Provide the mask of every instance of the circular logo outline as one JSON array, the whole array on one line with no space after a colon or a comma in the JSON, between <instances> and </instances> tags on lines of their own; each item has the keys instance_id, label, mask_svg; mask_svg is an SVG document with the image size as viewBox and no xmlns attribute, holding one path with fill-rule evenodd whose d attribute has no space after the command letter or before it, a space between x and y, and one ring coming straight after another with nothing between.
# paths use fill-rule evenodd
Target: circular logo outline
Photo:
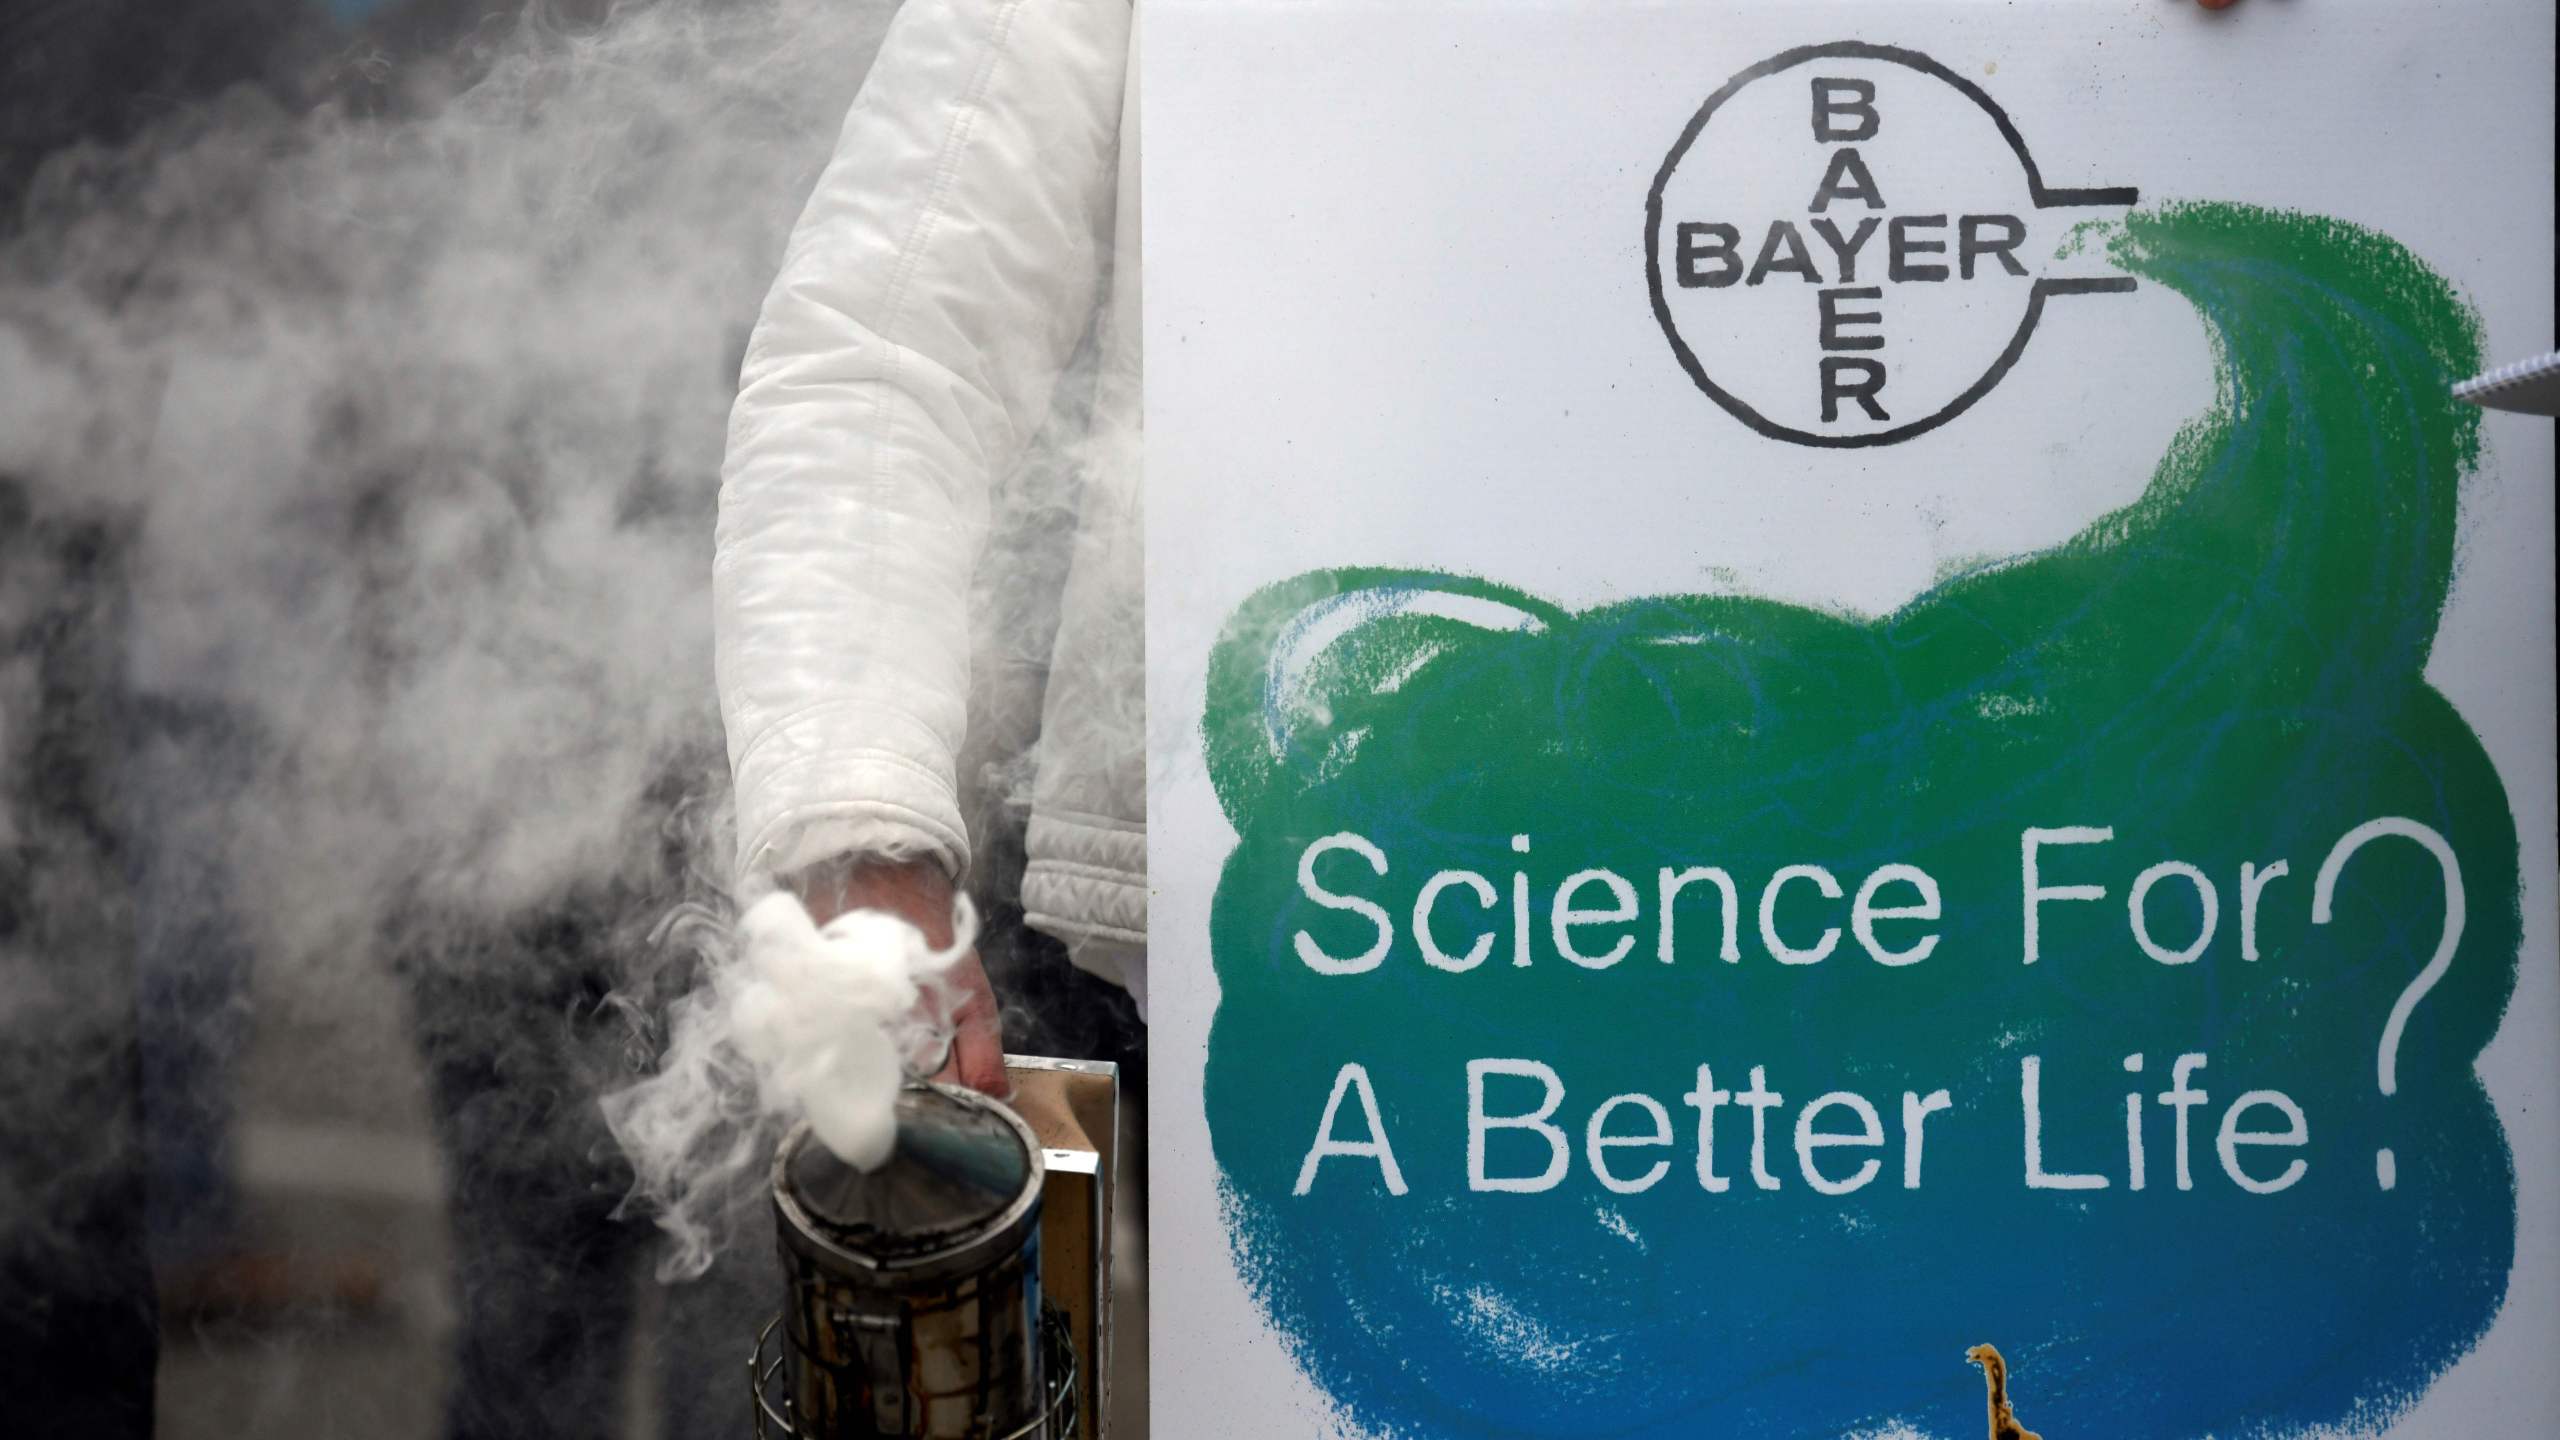
<instances>
[{"instance_id":1,"label":"circular logo outline","mask_svg":"<svg viewBox=\"0 0 2560 1440\"><path fill-rule=\"evenodd\" d=\"M2074 205L2133 205L2140 199L2137 187L2048 189L2020 133L2001 107L1979 86L1918 51L1868 42L1837 41L1790 49L1739 72L1709 96L1687 124L1657 172L1647 196L1645 242L1647 288L1654 314L1680 365L1699 389L1754 431L1769 438L1823 448L1861 448L1899 443L1933 430L1962 414L2001 381L2023 352L2049 295L2130 291L2136 287L2131 277L2079 279L2039 277L2032 283L2025 312L2003 350L1981 377L1936 413L1885 430L1861 434L1820 434L1777 423L1713 381L1680 333L1663 288L1660 251L1664 190L1715 111L1750 83L1819 59L1863 59L1900 65L1949 84L1984 110L2014 153L2028 181L2031 202L2037 209Z\"/></svg>"}]
</instances>

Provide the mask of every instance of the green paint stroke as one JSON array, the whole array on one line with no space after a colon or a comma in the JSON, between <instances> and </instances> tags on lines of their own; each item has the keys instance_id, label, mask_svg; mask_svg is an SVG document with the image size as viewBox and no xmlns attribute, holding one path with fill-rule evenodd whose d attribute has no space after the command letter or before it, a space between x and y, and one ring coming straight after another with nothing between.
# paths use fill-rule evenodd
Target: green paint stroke
<instances>
[{"instance_id":1,"label":"green paint stroke","mask_svg":"<svg viewBox=\"0 0 2560 1440\"><path fill-rule=\"evenodd\" d=\"M1897 1421L1951 1435L1981 1423L1966 1345L1999 1343L2041 1428L2077 1440L2381 1426L2476 1341L2503 1301L2515 1236L2512 1159L2473 1066L2513 990L2519 925L2516 835L2501 784L2472 731L2422 676L2452 571L2459 483L2479 458L2478 418L2446 394L2479 360L2477 321L2443 280L2389 238L2334 221L2222 203L2136 212L2105 238L2113 263L2190 300L2211 336L2221 399L2179 434L2142 497L2054 550L1955 578L1884 618L1844 617L1748 597L1680 595L1574 613L1481 579L1394 570L1329 570L1270 587L1238 610L1212 659L1204 734L1214 782L1239 836L1216 895L1212 936L1220 993L1204 1096L1242 1276L1344 1429L1379 1436L1835 1435ZM1884 863L1919 865L1941 886L1943 918L1885 922L1886 945L1941 938L1919 964L1879 965L1847 933L1819 964L1776 964L1757 934L1760 889L1781 866L1822 864L1848 889ZM1466 1062L1485 1057L1544 1062L1567 1090L1551 1120L1573 1139L1565 1178L1538 1194L1469 1190ZM2448 909L2437 863L2415 842L2379 839L2342 869L2333 924L2310 923L2312 879L2340 836L2381 815L2440 832L2458 855L2469 918L2448 971L2408 1019L2391 1097L2376 1077L2384 1020L2435 949ZM2194 964L2162 965L2135 946L2124 897L2141 870L2174 858L2216 886L2215 938ZM1389 1195L1373 1160L1328 1159L1307 1196L1292 1193L1338 1069L1365 1065L1410 1193ZM1315 874L1393 917L1393 948L1364 974L1319 975L1296 956L1295 936L1353 957L1378 933L1363 915L1312 904L1297 879L1309 843L1347 830L1378 846L1389 872L1337 851ZM2231 1182L2215 1149L2225 1107L2255 1089L2282 1090L2306 1115L2307 1144L2246 1152L2259 1179L2305 1161L2291 1188L2257 1195ZM1806 1100L1843 1089L1874 1103L1887 1143L1823 1153L1831 1179L1881 1161L1863 1189L1820 1195L1800 1172L1793 1125ZM1567 874L1605 866L1635 883L1641 918L1579 932L1587 952L1635 942L1604 970L1567 963L1548 934L1548 901ZM1670 1113L1673 1144L1610 1152L1615 1174L1669 1170L1641 1194L1604 1191L1583 1154L1584 1125L1604 1098L1648 1094ZM2022 965L2021 830L2112 826L2111 843L2047 853L2046 884L2104 884L2106 901L2045 906L2039 964ZM1749 1114L1719 1111L1714 1192L1697 1175L1698 1111L1682 1103L1702 1063L1731 1091L1765 1067L1772 1191L1751 1178ZM1695 864L1725 868L1740 889L1739 959L1725 962L1713 890L1685 893L1671 964L1657 958L1656 871ZM1491 934L1488 960L1463 974L1424 965L1409 920L1423 882L1448 867L1484 874L1501 899L1445 893L1434 933L1451 954ZM2180 1054L2204 1053L2180 1189L2174 1112L2145 1099L2146 1187L2129 1188L2124 1096L2164 1093ZM2108 1177L2103 1190L2029 1189L2022 1161L2021 1060L2039 1057L2046 1169ZM1953 1107L1926 1122L1921 1185L1905 1189L1901 1096L1943 1088ZM1806 883L1786 890L1778 927L1798 947L1849 917ZM2204 920L2193 886L2171 879L2149 901L2154 937L2181 946ZM1487 1139L1489 1175L1538 1176L1549 1147L1514 1129ZM2257 960L2241 958L2241 865L2284 862L2256 914ZM1522 872L1535 902L1530 965L1513 965L1508 886ZM1495 1077L1490 1112L1533 1108L1537 1081ZM1650 1134L1642 1109L1624 1106L1611 1132ZM1359 1105L1346 1100L1336 1133L1366 1139ZM2376 1185L2381 1148L2395 1151L2397 1188ZM2284 1128L2262 1107L2241 1129Z\"/></svg>"}]
</instances>

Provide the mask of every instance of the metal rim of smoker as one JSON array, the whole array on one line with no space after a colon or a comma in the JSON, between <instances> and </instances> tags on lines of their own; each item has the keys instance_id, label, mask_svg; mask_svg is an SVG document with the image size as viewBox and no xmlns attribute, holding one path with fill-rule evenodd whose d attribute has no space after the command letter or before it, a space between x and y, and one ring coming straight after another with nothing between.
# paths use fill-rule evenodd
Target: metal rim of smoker
<instances>
[{"instance_id":1,"label":"metal rim of smoker","mask_svg":"<svg viewBox=\"0 0 2560 1440\"><path fill-rule=\"evenodd\" d=\"M884 1287L898 1289L975 1271L985 1254L1008 1252L1038 1221L1045 1171L1044 1150L1027 1123L1003 1104L979 1106L980 1097L962 1087L931 1081L910 1083L909 1089L934 1091L966 1101L1006 1126L1023 1148L1029 1164L1023 1190L975 1234L938 1251L886 1261L838 1242L829 1226L812 1215L789 1181L789 1165L796 1153L814 1138L806 1121L796 1125L776 1148L770 1177L777 1210L784 1218L782 1241L824 1264L832 1262L845 1276L863 1276Z\"/></svg>"},{"instance_id":2,"label":"metal rim of smoker","mask_svg":"<svg viewBox=\"0 0 2560 1440\"><path fill-rule=\"evenodd\" d=\"M1024 1425L988 1440L1079 1440L1081 1433L1077 1357L1065 1314L1044 1303L1042 1319L1042 1350L1046 1402L1042 1413ZM779 1314L761 1330L749 1369L757 1440L825 1440L799 1430L788 1393L782 1393L785 1355L776 1341L782 1322Z\"/></svg>"}]
</instances>

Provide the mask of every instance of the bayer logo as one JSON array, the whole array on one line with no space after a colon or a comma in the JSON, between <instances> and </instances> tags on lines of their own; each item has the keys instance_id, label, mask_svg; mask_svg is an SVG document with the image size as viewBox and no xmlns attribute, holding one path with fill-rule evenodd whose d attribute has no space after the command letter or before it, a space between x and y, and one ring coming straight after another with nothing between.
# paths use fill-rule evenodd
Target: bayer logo
<instances>
[{"instance_id":1,"label":"bayer logo","mask_svg":"<svg viewBox=\"0 0 2560 1440\"><path fill-rule=\"evenodd\" d=\"M1665 158L1647 202L1646 258L1652 305L1679 362L1703 392L1762 435L1819 447L1895 444L1960 415L2017 362L2049 297L2133 289L2129 277L2056 272L2055 256L2075 225L2136 201L2135 190L2048 188L2014 125L1985 91L1918 52L1844 41L1786 52L1736 75L1706 100Z\"/></svg>"}]
</instances>

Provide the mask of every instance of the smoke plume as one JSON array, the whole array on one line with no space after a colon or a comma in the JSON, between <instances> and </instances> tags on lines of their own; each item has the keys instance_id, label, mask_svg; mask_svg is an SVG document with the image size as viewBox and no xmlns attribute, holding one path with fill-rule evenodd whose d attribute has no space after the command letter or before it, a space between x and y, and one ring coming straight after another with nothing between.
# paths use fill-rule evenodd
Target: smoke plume
<instances>
[{"instance_id":1,"label":"smoke plume","mask_svg":"<svg viewBox=\"0 0 2560 1440\"><path fill-rule=\"evenodd\" d=\"M497 1014L569 992L499 970L537 965L596 971L636 1030L635 1064L686 1025L659 1019L704 961L651 922L680 900L717 904L728 884L723 765L710 664L709 550L723 432L747 327L888 15L876 0L625 4L577 25L547 7L484 23L449 55L397 62L360 40L309 78L310 107L244 88L180 111L113 147L86 144L43 160L0 238L0 541L9 542L0 584L0 890L37 919L9 929L0 1011L27 1023L57 1012L64 931L101 932L127 903L128 862L94 830L219 837L218 898L248 932L264 991L320 1010L363 974L408 972L431 1075L445 1052L497 1073L559 1073L562 1063L509 1057L568 1044L561 1013ZM125 795L126 738L92 712L153 706L221 718L245 777L208 793ZM53 1046L0 1046L13 1113L31 1117L98 1077ZM601 1125L542 1116L490 1141L528 1151L601 1148ZM536 915L573 916L580 946L494 944ZM0 1228L45 1225L42 1196L0 1193ZM613 1081L582 1064L558 1111L587 1110ZM76 806L49 798L69 760L97 782ZM379 1083L353 1055L312 1057L358 1086ZM102 1011L120 986L92 971Z\"/></svg>"},{"instance_id":2,"label":"smoke plume","mask_svg":"<svg viewBox=\"0 0 2560 1440\"><path fill-rule=\"evenodd\" d=\"M0 237L0 793L0 903L107 916L127 901L127 864L91 830L218 838L214 883L273 994L325 997L362 973L406 976L425 1066L570 1075L552 1110L497 1143L607 1152L595 1101L667 1058L660 1085L617 1103L644 1200L672 1206L681 1272L707 1259L759 1174L739 1157L770 1140L774 1104L845 1080L795 1071L766 996L817 984L825 946L898 954L912 976L933 962L888 934L792 934L765 908L733 934L726 778L710 664L709 553L725 424L749 325L889 16L888 0L626 0L575 19L553 4L487 20L433 59L399 55L359 38L298 78L186 106L113 145L86 144L44 158ZM988 559L974 586L975 687L962 797L980 841L979 894L1009 894L1087 448L1047 444L998 485ZM143 708L217 718L233 782L114 795L131 767L114 724L65 721L99 692ZM0 1080L28 1116L91 1076L0 1045ZM519 1057L601 1017L618 1027L608 1068ZM50 973L0 954L0 1018L37 1015ZM28 777L62 773L67 751L116 823L59 803ZM1009 1012L1014 1033L1075 1047L1092 1017L1045 1001L1039 1027ZM1091 355L1060 389L1056 433L1071 433L1091 401ZM85 691L60 678L64 635L90 646ZM37 1223L32 1197L0 1193L0 1227ZM601 973L594 985L528 980L527 964ZM902 994L884 961L856 1008ZM990 944L1019 916L991 904ZM1111 687L1137 706L1135 673Z\"/></svg>"},{"instance_id":3,"label":"smoke plume","mask_svg":"<svg viewBox=\"0 0 2560 1440\"><path fill-rule=\"evenodd\" d=\"M708 540L723 426L742 335L883 19L877 6L754 0L715 8L625 7L600 26L569 32L532 18L487 40L466 86L438 97L443 71L406 77L391 119L332 104L301 115L237 93L120 151L62 154L36 179L23 231L0 266L0 472L24 478L46 510L106 516L130 533L130 685L255 717L268 759L235 822L237 886L263 927L262 956L313 959L372 949L393 906L483 913L521 908L648 860L653 785L675 770L703 783L718 731L709 678Z\"/></svg>"},{"instance_id":4,"label":"smoke plume","mask_svg":"<svg viewBox=\"0 0 2560 1440\"><path fill-rule=\"evenodd\" d=\"M675 1243L659 1267L662 1277L686 1278L706 1270L742 1196L750 1198L780 1131L804 1117L818 1140L850 1164L872 1170L887 1160L895 1143L894 1104L908 1077L938 1070L951 1039L951 996L935 983L975 940L975 918L963 896L951 947L936 951L913 925L883 912L855 910L818 928L796 896L775 891L747 906L732 928L700 915L680 917L704 952L706 981L673 1006L670 1043L656 1073L604 1100L608 1124L636 1168L633 1202L651 1211Z\"/></svg>"}]
</instances>

